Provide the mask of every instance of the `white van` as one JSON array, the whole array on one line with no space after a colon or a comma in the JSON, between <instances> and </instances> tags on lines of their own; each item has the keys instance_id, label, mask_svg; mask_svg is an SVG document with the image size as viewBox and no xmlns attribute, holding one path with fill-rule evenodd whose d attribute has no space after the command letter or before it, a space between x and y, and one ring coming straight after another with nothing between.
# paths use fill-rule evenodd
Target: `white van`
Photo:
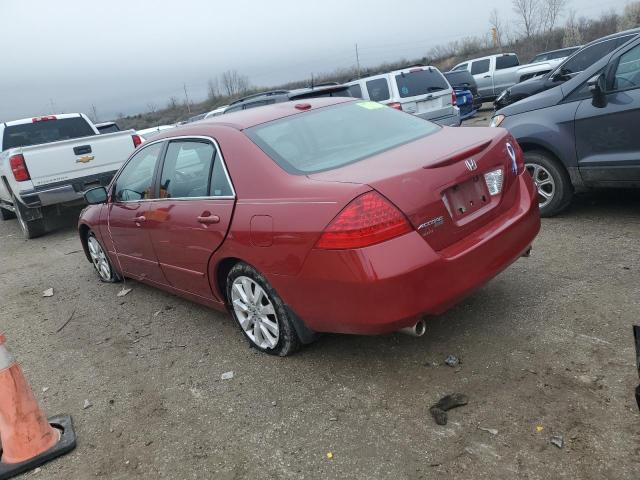
<instances>
[{"instance_id":1,"label":"white van","mask_svg":"<svg viewBox=\"0 0 640 480\"><path fill-rule=\"evenodd\" d=\"M417 66L347 82L350 92L353 96L378 102L445 126L460 126L460 112L456 104L455 93L446 79L436 67L430 66Z\"/></svg>"}]
</instances>

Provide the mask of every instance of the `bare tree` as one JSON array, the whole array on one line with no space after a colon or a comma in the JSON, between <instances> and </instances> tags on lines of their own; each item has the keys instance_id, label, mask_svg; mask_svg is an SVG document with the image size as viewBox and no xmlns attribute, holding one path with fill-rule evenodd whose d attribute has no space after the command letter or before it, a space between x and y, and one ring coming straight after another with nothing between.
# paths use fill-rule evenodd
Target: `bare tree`
<instances>
[{"instance_id":1,"label":"bare tree","mask_svg":"<svg viewBox=\"0 0 640 480\"><path fill-rule=\"evenodd\" d=\"M569 4L569 0L542 0L541 8L544 10L543 18L545 30L549 32L553 30L556 26L560 17Z\"/></svg>"},{"instance_id":2,"label":"bare tree","mask_svg":"<svg viewBox=\"0 0 640 480\"><path fill-rule=\"evenodd\" d=\"M563 39L563 47L569 47L579 45L582 43L582 37L580 29L578 20L576 18L576 11L572 9L569 12L567 20L565 25Z\"/></svg>"},{"instance_id":3,"label":"bare tree","mask_svg":"<svg viewBox=\"0 0 640 480\"><path fill-rule=\"evenodd\" d=\"M209 79L208 82L208 98L209 100L213 100L217 98L220 94L220 90L218 77L213 79Z\"/></svg>"},{"instance_id":4,"label":"bare tree","mask_svg":"<svg viewBox=\"0 0 640 480\"><path fill-rule=\"evenodd\" d=\"M155 103L151 102L150 102L148 103L147 104L147 108L149 113L155 113L157 110L157 106Z\"/></svg>"},{"instance_id":5,"label":"bare tree","mask_svg":"<svg viewBox=\"0 0 640 480\"><path fill-rule=\"evenodd\" d=\"M246 92L249 88L249 82L248 77L240 74L235 70L231 70L224 72L221 76L221 83L223 92L228 96L234 96Z\"/></svg>"},{"instance_id":6,"label":"bare tree","mask_svg":"<svg viewBox=\"0 0 640 480\"><path fill-rule=\"evenodd\" d=\"M636 1L630 3L626 5L620 19L619 23L619 27L621 30L634 28L640 26L640 1Z\"/></svg>"},{"instance_id":7,"label":"bare tree","mask_svg":"<svg viewBox=\"0 0 640 480\"><path fill-rule=\"evenodd\" d=\"M176 109L178 105L178 100L175 96L171 96L169 99L168 106L166 106L170 109Z\"/></svg>"},{"instance_id":8,"label":"bare tree","mask_svg":"<svg viewBox=\"0 0 640 480\"><path fill-rule=\"evenodd\" d=\"M538 32L541 22L540 13L540 0L512 0L513 9L518 17L518 20L523 30L523 34L528 38L534 35Z\"/></svg>"},{"instance_id":9,"label":"bare tree","mask_svg":"<svg viewBox=\"0 0 640 480\"><path fill-rule=\"evenodd\" d=\"M489 23L491 27L492 31L493 39L494 43L494 47L499 47L502 51L502 33L503 27L501 19L498 10L494 8L491 12L489 18Z\"/></svg>"}]
</instances>

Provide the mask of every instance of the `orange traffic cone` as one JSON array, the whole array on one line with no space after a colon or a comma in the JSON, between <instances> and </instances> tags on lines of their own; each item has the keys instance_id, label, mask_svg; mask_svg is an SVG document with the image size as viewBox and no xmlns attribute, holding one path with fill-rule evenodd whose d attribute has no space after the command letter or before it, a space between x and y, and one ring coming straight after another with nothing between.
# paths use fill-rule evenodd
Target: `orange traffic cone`
<instances>
[{"instance_id":1,"label":"orange traffic cone","mask_svg":"<svg viewBox=\"0 0 640 480\"><path fill-rule=\"evenodd\" d=\"M54 417L48 420L40 409L20 367L5 346L6 337L0 332L0 480L4 480L34 468L72 450L76 444L75 434L70 416Z\"/></svg>"}]
</instances>

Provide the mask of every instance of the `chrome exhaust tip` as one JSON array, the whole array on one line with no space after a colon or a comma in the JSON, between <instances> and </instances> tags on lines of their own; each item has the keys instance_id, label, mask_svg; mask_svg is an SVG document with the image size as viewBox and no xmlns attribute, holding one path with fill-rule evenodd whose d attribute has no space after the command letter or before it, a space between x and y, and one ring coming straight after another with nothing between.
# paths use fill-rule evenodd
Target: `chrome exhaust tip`
<instances>
[{"instance_id":1,"label":"chrome exhaust tip","mask_svg":"<svg viewBox=\"0 0 640 480\"><path fill-rule=\"evenodd\" d=\"M400 329L399 332L404 334L416 337L420 337L424 335L426 331L426 322L422 319L417 321L414 325Z\"/></svg>"}]
</instances>

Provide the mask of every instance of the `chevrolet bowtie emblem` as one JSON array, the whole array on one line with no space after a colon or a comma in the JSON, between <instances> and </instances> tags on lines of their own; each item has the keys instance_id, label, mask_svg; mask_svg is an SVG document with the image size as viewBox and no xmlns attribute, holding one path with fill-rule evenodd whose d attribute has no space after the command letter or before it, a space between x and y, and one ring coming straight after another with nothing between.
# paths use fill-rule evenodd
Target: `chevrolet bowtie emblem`
<instances>
[{"instance_id":1,"label":"chevrolet bowtie emblem","mask_svg":"<svg viewBox=\"0 0 640 480\"><path fill-rule=\"evenodd\" d=\"M93 160L95 157L91 155L86 155L76 159L76 163L87 163Z\"/></svg>"}]
</instances>

